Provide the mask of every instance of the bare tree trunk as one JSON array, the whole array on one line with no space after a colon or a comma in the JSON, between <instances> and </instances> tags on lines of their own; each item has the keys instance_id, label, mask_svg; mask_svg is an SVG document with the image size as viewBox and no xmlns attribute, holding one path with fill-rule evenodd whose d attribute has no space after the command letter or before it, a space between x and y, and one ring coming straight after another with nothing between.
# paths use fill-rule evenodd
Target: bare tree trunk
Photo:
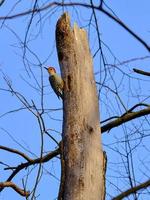
<instances>
[{"instance_id":1,"label":"bare tree trunk","mask_svg":"<svg viewBox=\"0 0 150 200\"><path fill-rule=\"evenodd\" d=\"M93 72L92 60L88 44L87 37L85 30L81 29L75 24L71 30L69 16L65 13L58 21L56 29L56 41L59 61L63 78L65 82L65 86L63 106L64 111L63 126L62 161L63 166L61 190L60 189L59 199L68 200L104 200L104 169L103 154L101 146L101 141L99 113L98 98L97 99L96 87Z\"/></svg>"}]
</instances>

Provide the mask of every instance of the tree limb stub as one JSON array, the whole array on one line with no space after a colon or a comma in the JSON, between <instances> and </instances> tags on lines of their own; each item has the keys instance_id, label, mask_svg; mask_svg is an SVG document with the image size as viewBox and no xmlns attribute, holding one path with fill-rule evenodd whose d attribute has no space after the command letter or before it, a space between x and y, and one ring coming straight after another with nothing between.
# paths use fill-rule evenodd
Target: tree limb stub
<instances>
[{"instance_id":1,"label":"tree limb stub","mask_svg":"<svg viewBox=\"0 0 150 200\"><path fill-rule=\"evenodd\" d=\"M150 72L148 72L134 68L133 67L133 71L139 74L147 76L150 76Z\"/></svg>"},{"instance_id":2,"label":"tree limb stub","mask_svg":"<svg viewBox=\"0 0 150 200\"><path fill-rule=\"evenodd\" d=\"M100 141L101 140L99 132L100 128L99 119L99 109L94 76L93 71L92 57L90 53L87 37L85 30L80 28L75 24L73 28L71 28L69 15L65 13L57 22L56 31L56 40L58 56L63 79L65 83L63 107L63 156L65 165L64 172L65 173L63 194L59 199L67 200L69 199L74 200L82 199L103 200L103 162L103 154Z\"/></svg>"}]
</instances>

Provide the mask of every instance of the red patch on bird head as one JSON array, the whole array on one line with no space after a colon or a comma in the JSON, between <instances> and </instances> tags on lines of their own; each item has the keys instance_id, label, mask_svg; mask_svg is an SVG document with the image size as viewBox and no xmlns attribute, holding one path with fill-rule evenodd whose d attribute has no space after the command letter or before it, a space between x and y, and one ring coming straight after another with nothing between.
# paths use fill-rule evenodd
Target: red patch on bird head
<instances>
[{"instance_id":1,"label":"red patch on bird head","mask_svg":"<svg viewBox=\"0 0 150 200\"><path fill-rule=\"evenodd\" d=\"M56 73L56 71L54 67L48 67L47 69L50 74Z\"/></svg>"}]
</instances>

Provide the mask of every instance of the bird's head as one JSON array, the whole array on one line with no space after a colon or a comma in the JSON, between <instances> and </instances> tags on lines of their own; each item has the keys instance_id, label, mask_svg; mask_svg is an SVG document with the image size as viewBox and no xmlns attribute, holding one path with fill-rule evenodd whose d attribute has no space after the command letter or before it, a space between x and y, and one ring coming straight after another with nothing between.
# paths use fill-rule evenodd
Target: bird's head
<instances>
[{"instance_id":1,"label":"bird's head","mask_svg":"<svg viewBox=\"0 0 150 200\"><path fill-rule=\"evenodd\" d=\"M55 68L53 67L47 67L49 68L44 67L48 72L50 75L54 75L56 72Z\"/></svg>"}]
</instances>

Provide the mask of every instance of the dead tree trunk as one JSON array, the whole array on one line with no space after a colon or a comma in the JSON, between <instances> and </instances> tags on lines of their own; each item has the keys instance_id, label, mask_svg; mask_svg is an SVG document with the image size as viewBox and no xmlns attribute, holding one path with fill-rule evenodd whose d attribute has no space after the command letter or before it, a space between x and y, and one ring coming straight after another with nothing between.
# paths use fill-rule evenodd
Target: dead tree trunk
<instances>
[{"instance_id":1,"label":"dead tree trunk","mask_svg":"<svg viewBox=\"0 0 150 200\"><path fill-rule=\"evenodd\" d=\"M89 48L85 30L81 29L75 24L71 29L69 16L65 13L57 22L56 33L56 39L58 55L61 71L65 84L63 107L63 132L62 155L62 165L64 162L64 167L63 167L61 188L59 196L59 199L66 200L104 200L104 185L103 154L101 144L101 136L100 132L98 98L97 99L96 87L93 72L92 59Z\"/></svg>"}]
</instances>

